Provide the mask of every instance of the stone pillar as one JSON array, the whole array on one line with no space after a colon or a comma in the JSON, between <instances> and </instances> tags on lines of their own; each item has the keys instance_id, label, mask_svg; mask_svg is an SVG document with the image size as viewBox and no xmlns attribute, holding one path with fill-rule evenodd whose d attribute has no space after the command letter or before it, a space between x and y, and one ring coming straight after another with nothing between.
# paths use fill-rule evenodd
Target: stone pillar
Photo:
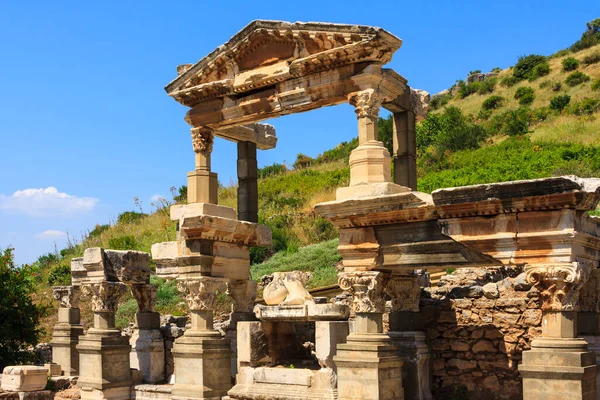
<instances>
[{"instance_id":1,"label":"stone pillar","mask_svg":"<svg viewBox=\"0 0 600 400\"><path fill-rule=\"evenodd\" d=\"M402 372L402 377L405 400L432 400L432 395L430 387L431 371L431 354L425 341L426 337L423 328L419 305L421 290L417 274L409 275L393 275L385 289L391 299L391 309L389 321L389 335L394 343L399 349L404 362Z\"/></svg>"},{"instance_id":2,"label":"stone pillar","mask_svg":"<svg viewBox=\"0 0 600 400\"><path fill-rule=\"evenodd\" d=\"M343 200L349 198L399 193L407 190L392 183L391 174L391 158L389 152L378 139L377 124L382 99L375 89L368 89L351 94L348 98L350 104L354 106L358 121L358 130L359 146L351 154L349 159L350 169L350 186L345 188L339 188L336 193L336 200Z\"/></svg>"},{"instance_id":3,"label":"stone pillar","mask_svg":"<svg viewBox=\"0 0 600 400\"><path fill-rule=\"evenodd\" d=\"M577 328L578 334L582 336L588 344L588 350L593 352L596 356L596 365L600 364L600 269L593 269L590 274L589 278L582 287L579 294L579 311L577 317ZM598 368L596 376L596 383L597 391L600 387L600 368Z\"/></svg>"},{"instance_id":4,"label":"stone pillar","mask_svg":"<svg viewBox=\"0 0 600 400\"><path fill-rule=\"evenodd\" d=\"M115 400L124 400L130 398L130 388L132 383L129 354L131 350L127 337L121 335L121 331L115 328L115 313L118 307L118 300L126 291L126 284L119 282L103 282L97 283L83 284L82 289L83 295L91 297L92 309L94 313L94 324L80 340L77 346L80 357L80 374L77 385L81 388L81 400L96 400L100 399Z\"/></svg>"},{"instance_id":5,"label":"stone pillar","mask_svg":"<svg viewBox=\"0 0 600 400\"><path fill-rule=\"evenodd\" d=\"M131 291L138 304L138 312L136 313L135 320L137 328L131 338L130 343L132 350L130 354L130 359L131 367L137 369L141 372L144 383L156 383L163 382L165 378L165 351L164 340L160 328L160 314L155 312L156 286L149 284L132 284Z\"/></svg>"},{"instance_id":6,"label":"stone pillar","mask_svg":"<svg viewBox=\"0 0 600 400\"><path fill-rule=\"evenodd\" d=\"M172 351L175 365L175 383L172 393L172 399L216 399L227 395L227 391L232 387L231 374L231 351L229 341L221 338L220 333L213 329L213 315L217 292L226 293L226 280L204 276L192 279L182 279L177 281L177 287L185 296L191 315L191 328L187 330L184 335L176 340Z\"/></svg>"},{"instance_id":7,"label":"stone pillar","mask_svg":"<svg viewBox=\"0 0 600 400\"><path fill-rule=\"evenodd\" d=\"M352 295L352 308L356 316L354 330L348 337L346 343L337 345L337 353L333 360L337 366L338 380L338 399L343 400L357 399L366 400L370 399L377 400L404 399L404 393L402 383L402 358L398 350L393 344L389 336L383 333L382 317L385 309L384 291L389 279L389 273L371 271L356 271L352 272L340 272L339 277L340 288Z\"/></svg>"},{"instance_id":8,"label":"stone pillar","mask_svg":"<svg viewBox=\"0 0 600 400\"><path fill-rule=\"evenodd\" d=\"M393 146L394 168L394 183L416 190L417 186L416 155L416 143L415 122L416 120L414 112L409 111L398 112L393 114Z\"/></svg>"},{"instance_id":9,"label":"stone pillar","mask_svg":"<svg viewBox=\"0 0 600 400\"><path fill-rule=\"evenodd\" d=\"M549 400L566 398L581 400L595 400L597 395L596 382L596 358L593 352L588 351L588 345L584 338L577 338L577 319L578 293L590 270L576 262L550 265L529 265L525 267L527 281L536 287L542 297L542 337L532 340L531 350L523 352L523 361L519 368L523 381L523 400Z\"/></svg>"},{"instance_id":10,"label":"stone pillar","mask_svg":"<svg viewBox=\"0 0 600 400\"><path fill-rule=\"evenodd\" d=\"M256 143L247 141L237 142L238 150L237 170L238 176L238 197L237 201L238 207L238 219L243 221L258 222L258 198L257 175L257 148Z\"/></svg>"},{"instance_id":11,"label":"stone pillar","mask_svg":"<svg viewBox=\"0 0 600 400\"><path fill-rule=\"evenodd\" d=\"M83 327L80 323L80 311L79 307L80 291L80 287L76 286L54 286L52 290L54 298L59 301L58 318L58 322L54 327L52 338L52 362L60 365L63 375L68 376L79 376L79 353L76 347L79 341L79 337L83 334Z\"/></svg>"},{"instance_id":12,"label":"stone pillar","mask_svg":"<svg viewBox=\"0 0 600 400\"><path fill-rule=\"evenodd\" d=\"M227 285L227 292L232 300L232 312L230 316L230 323L226 333L226 339L230 340L230 345L232 353L231 360L231 373L232 379L235 379L238 369L237 346L237 326L238 322L253 321L257 320L253 310L255 302L257 290L257 282L249 280L231 280Z\"/></svg>"},{"instance_id":13,"label":"stone pillar","mask_svg":"<svg viewBox=\"0 0 600 400\"><path fill-rule=\"evenodd\" d=\"M214 135L213 130L207 127L199 127L191 129L193 149L196 154L195 159L195 170L188 173L188 203L205 203L218 204L218 182L216 173L211 172L211 155L214 139Z\"/></svg>"}]
</instances>

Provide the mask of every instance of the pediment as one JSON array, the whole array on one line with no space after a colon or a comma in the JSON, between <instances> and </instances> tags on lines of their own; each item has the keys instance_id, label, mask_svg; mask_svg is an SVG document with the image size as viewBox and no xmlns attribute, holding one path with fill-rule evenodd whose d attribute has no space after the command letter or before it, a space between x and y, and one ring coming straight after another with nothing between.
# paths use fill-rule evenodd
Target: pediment
<instances>
[{"instance_id":1,"label":"pediment","mask_svg":"<svg viewBox=\"0 0 600 400\"><path fill-rule=\"evenodd\" d=\"M390 61L393 53L401 46L401 40L381 28L367 26L324 23L311 23L256 20L252 22L234 36L227 42L193 65L188 64L178 67L179 76L165 88L168 94L184 105L192 106L201 101L226 95L243 93L290 79L354 63L369 62L384 64Z\"/></svg>"}]
</instances>

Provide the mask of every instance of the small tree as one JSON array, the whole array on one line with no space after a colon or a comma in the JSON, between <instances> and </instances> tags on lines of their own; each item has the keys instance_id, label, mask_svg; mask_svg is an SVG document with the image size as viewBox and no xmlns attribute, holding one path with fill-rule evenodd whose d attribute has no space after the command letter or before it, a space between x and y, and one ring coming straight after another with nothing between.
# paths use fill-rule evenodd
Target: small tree
<instances>
[{"instance_id":1,"label":"small tree","mask_svg":"<svg viewBox=\"0 0 600 400\"><path fill-rule=\"evenodd\" d=\"M38 343L39 331L38 326L40 315L40 311L30 296L34 287L32 278L28 272L28 265L18 269L14 263L13 248L8 248L0 252L0 327L0 370L9 365L21 364L33 361L34 355L30 348Z\"/></svg>"},{"instance_id":2,"label":"small tree","mask_svg":"<svg viewBox=\"0 0 600 400\"><path fill-rule=\"evenodd\" d=\"M563 112L561 111L569 104L570 100L571 99L569 95L565 94L564 95L560 95L553 97L550 101L550 108L559 112Z\"/></svg>"},{"instance_id":3,"label":"small tree","mask_svg":"<svg viewBox=\"0 0 600 400\"><path fill-rule=\"evenodd\" d=\"M573 57L568 57L562 60L562 70L565 72L573 71L577 69L579 66L579 61Z\"/></svg>"}]
</instances>

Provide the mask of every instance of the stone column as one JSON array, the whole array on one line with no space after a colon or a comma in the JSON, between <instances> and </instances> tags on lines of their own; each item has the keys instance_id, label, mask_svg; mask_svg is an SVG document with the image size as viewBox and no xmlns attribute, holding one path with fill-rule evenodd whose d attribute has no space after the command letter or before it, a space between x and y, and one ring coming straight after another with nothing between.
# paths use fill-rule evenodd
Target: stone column
<instances>
[{"instance_id":1,"label":"stone column","mask_svg":"<svg viewBox=\"0 0 600 400\"><path fill-rule=\"evenodd\" d=\"M417 186L416 157L416 144L415 123L416 119L413 111L404 111L402 112L393 113L393 146L394 168L394 183L416 190Z\"/></svg>"},{"instance_id":2,"label":"stone column","mask_svg":"<svg viewBox=\"0 0 600 400\"><path fill-rule=\"evenodd\" d=\"M257 290L257 282L249 280L231 280L227 285L227 292L232 300L232 312L230 316L230 323L226 333L226 337L230 342L230 346L232 351L231 364L231 373L233 379L236 375L238 370L237 343L237 326L238 322L249 321L257 321L256 317L253 311Z\"/></svg>"},{"instance_id":3,"label":"stone column","mask_svg":"<svg viewBox=\"0 0 600 400\"><path fill-rule=\"evenodd\" d=\"M130 343L132 350L130 354L130 359L131 367L137 369L141 372L144 383L156 383L163 382L165 378L165 351L164 340L160 328L160 314L155 311L156 287L150 284L132 284L131 291L138 304L138 312L136 313L135 320L137 328L131 338Z\"/></svg>"},{"instance_id":4,"label":"stone column","mask_svg":"<svg viewBox=\"0 0 600 400\"><path fill-rule=\"evenodd\" d=\"M257 148L256 143L247 141L237 142L238 150L237 170L238 176L238 219L243 221L258 222L258 198L257 175Z\"/></svg>"},{"instance_id":5,"label":"stone column","mask_svg":"<svg viewBox=\"0 0 600 400\"><path fill-rule=\"evenodd\" d=\"M218 187L217 174L211 171L211 155L214 139L213 129L206 127L191 128L193 149L196 154L195 159L195 170L188 173L188 203L205 203L218 204Z\"/></svg>"},{"instance_id":6,"label":"stone column","mask_svg":"<svg viewBox=\"0 0 600 400\"><path fill-rule=\"evenodd\" d=\"M52 362L60 365L63 375L68 376L79 376L79 353L76 347L79 341L79 337L83 334L83 327L80 323L80 311L79 307L80 291L80 287L76 286L54 286L52 290L54 298L59 301L58 318L58 322L54 327L52 338Z\"/></svg>"},{"instance_id":7,"label":"stone column","mask_svg":"<svg viewBox=\"0 0 600 400\"><path fill-rule=\"evenodd\" d=\"M432 400L432 394L430 389L431 369L431 354L425 340L425 335L419 307L420 296L421 290L417 275L393 275L385 289L391 299L391 309L389 321L389 334L395 345L399 348L404 362L402 376L405 400Z\"/></svg>"},{"instance_id":8,"label":"stone column","mask_svg":"<svg viewBox=\"0 0 600 400\"><path fill-rule=\"evenodd\" d=\"M579 294L579 311L577 317L577 328L578 334L582 336L588 344L588 350L592 351L596 356L596 365L600 364L600 269L593 269L588 280L582 287ZM599 367L596 376L596 387L600 389L600 369Z\"/></svg>"},{"instance_id":9,"label":"stone column","mask_svg":"<svg viewBox=\"0 0 600 400\"><path fill-rule=\"evenodd\" d=\"M172 393L172 399L216 399L227 395L227 391L232 387L231 376L231 351L229 341L221 338L220 333L213 329L213 315L217 292L226 293L226 280L204 276L192 279L182 279L177 282L178 289L185 295L191 316L191 329L186 330L185 334L176 340L172 351L175 365L175 383Z\"/></svg>"},{"instance_id":10,"label":"stone column","mask_svg":"<svg viewBox=\"0 0 600 400\"><path fill-rule=\"evenodd\" d=\"M337 353L333 360L337 366L338 380L338 399L343 400L357 399L366 400L371 399L375 400L404 399L404 393L402 383L402 368L403 362L399 351L393 344L389 336L383 333L383 327L382 318L385 306L384 291L389 279L389 273L370 271L357 271L353 272L340 272L339 277L340 288L352 295L352 308L356 315L354 327L354 331L348 337L346 343L337 345Z\"/></svg>"},{"instance_id":11,"label":"stone column","mask_svg":"<svg viewBox=\"0 0 600 400\"><path fill-rule=\"evenodd\" d=\"M115 313L118 307L118 300L126 291L126 284L119 282L103 282L97 283L83 284L82 289L83 295L91 297L92 309L94 313L94 324L80 340L77 346L80 357L80 374L77 385L81 388L81 400L88 400L106 399L111 400L124 400L130 398L130 388L132 383L129 354L131 350L127 337L121 335L120 330L115 328Z\"/></svg>"},{"instance_id":12,"label":"stone column","mask_svg":"<svg viewBox=\"0 0 600 400\"><path fill-rule=\"evenodd\" d=\"M596 359L594 353L589 351L587 342L582 338L577 338L577 321L578 293L590 270L577 263L566 263L550 265L529 265L525 267L526 278L540 293L542 300L542 336L532 341L531 350L523 352L523 361L519 368L523 381L523 400L546 400L567 398L581 400L596 399Z\"/></svg>"}]
</instances>

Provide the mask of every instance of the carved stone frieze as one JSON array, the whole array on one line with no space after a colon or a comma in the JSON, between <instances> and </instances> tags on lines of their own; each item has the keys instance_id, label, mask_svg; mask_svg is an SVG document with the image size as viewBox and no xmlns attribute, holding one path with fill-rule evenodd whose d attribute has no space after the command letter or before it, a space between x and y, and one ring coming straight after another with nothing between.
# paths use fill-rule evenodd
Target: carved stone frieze
<instances>
[{"instance_id":1,"label":"carved stone frieze","mask_svg":"<svg viewBox=\"0 0 600 400\"><path fill-rule=\"evenodd\" d=\"M227 292L232 299L233 302L232 307L232 312L252 312L256 297L257 282L250 280L233 280L227 283Z\"/></svg>"},{"instance_id":2,"label":"carved stone frieze","mask_svg":"<svg viewBox=\"0 0 600 400\"><path fill-rule=\"evenodd\" d=\"M137 303L139 312L154 312L155 308L157 288L151 284L132 284L131 287L131 292Z\"/></svg>"},{"instance_id":3,"label":"carved stone frieze","mask_svg":"<svg viewBox=\"0 0 600 400\"><path fill-rule=\"evenodd\" d=\"M542 300L542 310L547 311L578 311L579 292L589 273L589 269L576 262L572 263L546 265L529 265L525 267L526 280L536 288L540 292Z\"/></svg>"},{"instance_id":4,"label":"carved stone frieze","mask_svg":"<svg viewBox=\"0 0 600 400\"><path fill-rule=\"evenodd\" d=\"M583 284L579 293L579 303L580 311L593 312L600 313L600 269L595 269L591 271L589 279Z\"/></svg>"},{"instance_id":5,"label":"carved stone frieze","mask_svg":"<svg viewBox=\"0 0 600 400\"><path fill-rule=\"evenodd\" d=\"M419 312L419 302L421 290L418 280L418 275L392 275L384 291L390 296L392 311L402 311Z\"/></svg>"},{"instance_id":6,"label":"carved stone frieze","mask_svg":"<svg viewBox=\"0 0 600 400\"><path fill-rule=\"evenodd\" d=\"M208 155L212 152L214 140L214 133L212 129L207 127L200 127L191 129L192 141L194 152L203 154L204 155Z\"/></svg>"},{"instance_id":7,"label":"carved stone frieze","mask_svg":"<svg viewBox=\"0 0 600 400\"><path fill-rule=\"evenodd\" d=\"M379 115L379 111L382 101L382 100L378 93L373 89L367 89L362 91L354 93L348 96L348 100L351 105L355 107L355 113L357 114L357 118L366 118L377 119Z\"/></svg>"},{"instance_id":8,"label":"carved stone frieze","mask_svg":"<svg viewBox=\"0 0 600 400\"><path fill-rule=\"evenodd\" d=\"M340 288L352 296L352 308L355 313L382 313L385 309L385 304L384 291L387 285L389 278L389 273L373 271L357 271L355 272L345 272L339 273L338 281Z\"/></svg>"},{"instance_id":9,"label":"carved stone frieze","mask_svg":"<svg viewBox=\"0 0 600 400\"><path fill-rule=\"evenodd\" d=\"M80 287L76 286L53 286L52 289L53 297L58 301L61 308L79 308L79 304L81 292Z\"/></svg>"},{"instance_id":10,"label":"carved stone frieze","mask_svg":"<svg viewBox=\"0 0 600 400\"><path fill-rule=\"evenodd\" d=\"M86 284L82 286L82 292L84 296L91 297L92 309L95 312L116 312L118 307L118 301L121 296L125 294L127 287L124 283L118 282L102 282L100 283L96 283Z\"/></svg>"},{"instance_id":11,"label":"carved stone frieze","mask_svg":"<svg viewBox=\"0 0 600 400\"><path fill-rule=\"evenodd\" d=\"M189 280L177 280L177 289L184 294L189 310L214 310L217 291L221 293L226 293L227 289L226 280L208 277L203 277L199 279Z\"/></svg>"}]
</instances>

